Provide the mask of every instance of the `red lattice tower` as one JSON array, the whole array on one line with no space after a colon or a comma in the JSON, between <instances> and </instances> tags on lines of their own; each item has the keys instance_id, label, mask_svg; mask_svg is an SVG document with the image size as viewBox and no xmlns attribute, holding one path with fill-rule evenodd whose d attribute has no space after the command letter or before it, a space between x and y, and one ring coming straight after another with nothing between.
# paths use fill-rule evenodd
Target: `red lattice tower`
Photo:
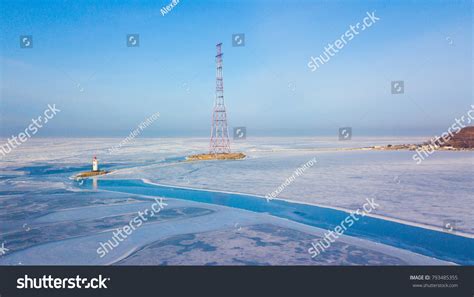
<instances>
[{"instance_id":1,"label":"red lattice tower","mask_svg":"<svg viewBox=\"0 0 474 297\"><path fill-rule=\"evenodd\" d=\"M226 153L230 153L230 144L228 135L227 118L224 100L223 84L222 59L223 54L221 50L222 42L216 45L217 52L216 59L216 94L215 103L213 111L211 130L210 145L210 153L213 154Z\"/></svg>"}]
</instances>

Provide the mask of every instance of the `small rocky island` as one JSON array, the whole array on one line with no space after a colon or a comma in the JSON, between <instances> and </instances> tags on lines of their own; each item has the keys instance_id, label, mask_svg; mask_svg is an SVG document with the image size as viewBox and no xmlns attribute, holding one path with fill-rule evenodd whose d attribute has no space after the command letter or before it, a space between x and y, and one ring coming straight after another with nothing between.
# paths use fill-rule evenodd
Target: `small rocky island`
<instances>
[{"instance_id":1,"label":"small rocky island","mask_svg":"<svg viewBox=\"0 0 474 297\"><path fill-rule=\"evenodd\" d=\"M76 175L76 178L84 178L93 176L102 175L109 173L109 171L104 170L100 170L98 171L93 171L83 172Z\"/></svg>"},{"instance_id":2,"label":"small rocky island","mask_svg":"<svg viewBox=\"0 0 474 297\"><path fill-rule=\"evenodd\" d=\"M199 154L187 156L186 159L187 161L208 160L234 160L243 159L247 156L245 154L238 152L240 153L223 153L211 154L213 153L205 154Z\"/></svg>"}]
</instances>

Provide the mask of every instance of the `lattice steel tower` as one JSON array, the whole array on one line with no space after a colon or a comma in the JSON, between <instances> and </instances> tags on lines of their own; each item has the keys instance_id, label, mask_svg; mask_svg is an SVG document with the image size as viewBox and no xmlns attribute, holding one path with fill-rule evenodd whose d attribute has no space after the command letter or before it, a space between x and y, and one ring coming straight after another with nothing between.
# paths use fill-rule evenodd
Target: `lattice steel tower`
<instances>
[{"instance_id":1,"label":"lattice steel tower","mask_svg":"<svg viewBox=\"0 0 474 297\"><path fill-rule=\"evenodd\" d=\"M213 111L211 131L210 142L210 154L225 153L230 153L230 144L228 135L227 118L225 106L224 101L223 83L222 60L223 55L221 50L222 42L216 45L217 52L216 59L216 92L215 103Z\"/></svg>"}]
</instances>

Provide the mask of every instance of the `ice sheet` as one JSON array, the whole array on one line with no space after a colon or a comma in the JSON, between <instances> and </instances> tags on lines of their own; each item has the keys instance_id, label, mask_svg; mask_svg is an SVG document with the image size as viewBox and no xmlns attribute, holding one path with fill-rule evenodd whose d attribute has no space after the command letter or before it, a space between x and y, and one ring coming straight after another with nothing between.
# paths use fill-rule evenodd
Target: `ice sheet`
<instances>
[{"instance_id":1,"label":"ice sheet","mask_svg":"<svg viewBox=\"0 0 474 297\"><path fill-rule=\"evenodd\" d=\"M352 210L360 208L367 197L374 198L380 205L375 214L441 228L448 220L456 230L474 234L474 218L472 214L474 174L473 152L437 152L418 166L411 158L413 151L343 151L339 148L402 143L418 143L427 138L370 138L339 142L331 138L252 138L232 144L234 151L242 151L248 156L245 160L233 161L184 162L184 156L207 151L208 139L189 138L136 139L135 143L122 147L116 154L107 154L108 149L120 142L120 138L95 139L33 138L0 160L0 205L0 241L13 248L1 258L0 263L17 264L37 263L74 264L114 263L152 244L177 236L189 234L207 241L216 239L227 228L234 229L236 223L249 227L267 224L303 231L315 235L322 230L259 214L245 213L234 209L205 214L197 210L170 212L169 216L185 214L180 223L158 221L144 227L130 241L112 253L110 259L99 261L96 256L97 242L111 238L105 227L125 223L147 197L101 192L81 189L70 177L79 172L89 170L92 157L97 154L101 167L114 172L99 179L147 179L154 183L253 194L262 196L274 190L300 166L315 157L318 162L284 189L278 198ZM395 255L404 263L441 263L407 251L345 236L343 242L355 241L357 246ZM269 238L275 235L263 232L260 236ZM183 263L183 258L177 257L174 263ZM198 216L188 217L194 211ZM221 258L218 263L228 263Z\"/></svg>"}]
</instances>

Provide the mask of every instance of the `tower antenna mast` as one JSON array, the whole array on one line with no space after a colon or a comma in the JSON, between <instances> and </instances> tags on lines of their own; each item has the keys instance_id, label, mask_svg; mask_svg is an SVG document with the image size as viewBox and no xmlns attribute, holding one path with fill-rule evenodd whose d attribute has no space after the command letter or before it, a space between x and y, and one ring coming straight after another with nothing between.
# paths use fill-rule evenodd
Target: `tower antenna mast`
<instances>
[{"instance_id":1,"label":"tower antenna mast","mask_svg":"<svg viewBox=\"0 0 474 297\"><path fill-rule=\"evenodd\" d=\"M215 101L212 118L210 142L210 153L212 154L231 153L230 144L228 135L227 116L224 101L224 97L223 74L222 70L223 66L222 57L223 55L221 47L222 47L222 42L216 45L217 54L216 55L216 94Z\"/></svg>"}]
</instances>

